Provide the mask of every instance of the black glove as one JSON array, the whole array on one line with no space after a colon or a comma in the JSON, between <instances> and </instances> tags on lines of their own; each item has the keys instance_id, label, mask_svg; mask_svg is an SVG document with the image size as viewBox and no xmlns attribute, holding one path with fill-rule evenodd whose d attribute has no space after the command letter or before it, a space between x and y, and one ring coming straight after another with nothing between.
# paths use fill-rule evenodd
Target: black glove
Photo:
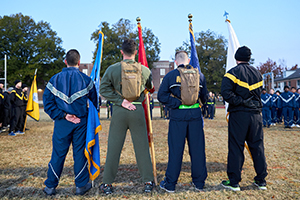
<instances>
[{"instance_id":1,"label":"black glove","mask_svg":"<svg viewBox=\"0 0 300 200\"><path fill-rule=\"evenodd\" d=\"M272 110L272 107L268 108L271 110Z\"/></svg>"},{"instance_id":2,"label":"black glove","mask_svg":"<svg viewBox=\"0 0 300 200\"><path fill-rule=\"evenodd\" d=\"M253 102L252 100L253 96L247 99L242 101L242 104L247 107L250 108L256 108L256 106Z\"/></svg>"}]
</instances>

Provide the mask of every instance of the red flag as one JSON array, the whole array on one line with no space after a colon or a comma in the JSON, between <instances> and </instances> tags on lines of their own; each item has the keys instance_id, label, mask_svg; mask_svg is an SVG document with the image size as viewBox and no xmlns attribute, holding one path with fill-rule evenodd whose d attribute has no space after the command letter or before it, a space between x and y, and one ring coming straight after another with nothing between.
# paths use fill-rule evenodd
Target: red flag
<instances>
[{"instance_id":1,"label":"red flag","mask_svg":"<svg viewBox=\"0 0 300 200\"><path fill-rule=\"evenodd\" d=\"M146 54L143 41L142 34L142 28L140 24L141 23L138 23L138 27L139 41L139 47L138 62L147 67L149 69L147 61ZM144 100L142 104L144 109L145 117L147 128L148 141L150 142L150 131L149 124L148 111L146 102L146 98L149 98L149 93L147 92Z\"/></svg>"},{"instance_id":2,"label":"red flag","mask_svg":"<svg viewBox=\"0 0 300 200\"><path fill-rule=\"evenodd\" d=\"M139 49L138 62L147 67L148 68L149 68L148 65L147 61L146 54L143 41L142 32L142 28L140 24L141 23L138 23L138 27L139 41Z\"/></svg>"}]
</instances>

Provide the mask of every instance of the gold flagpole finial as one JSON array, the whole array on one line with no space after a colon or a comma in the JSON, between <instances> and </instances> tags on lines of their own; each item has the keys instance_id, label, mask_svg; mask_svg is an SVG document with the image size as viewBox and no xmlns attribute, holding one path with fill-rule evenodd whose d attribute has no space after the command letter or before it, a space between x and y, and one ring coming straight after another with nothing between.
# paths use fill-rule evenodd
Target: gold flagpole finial
<instances>
[{"instance_id":1,"label":"gold flagpole finial","mask_svg":"<svg viewBox=\"0 0 300 200\"><path fill-rule=\"evenodd\" d=\"M191 12L188 16L189 20L188 20L191 24L192 20L193 14L192 16Z\"/></svg>"},{"instance_id":2,"label":"gold flagpole finial","mask_svg":"<svg viewBox=\"0 0 300 200\"><path fill-rule=\"evenodd\" d=\"M137 17L136 20L138 24L140 24L141 18L139 17Z\"/></svg>"}]
</instances>

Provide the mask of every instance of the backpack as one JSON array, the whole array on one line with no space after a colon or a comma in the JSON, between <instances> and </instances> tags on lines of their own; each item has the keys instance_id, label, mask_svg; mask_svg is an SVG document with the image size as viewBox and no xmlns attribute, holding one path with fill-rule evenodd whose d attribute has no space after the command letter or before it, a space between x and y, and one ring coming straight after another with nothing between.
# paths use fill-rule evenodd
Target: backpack
<instances>
[{"instance_id":1,"label":"backpack","mask_svg":"<svg viewBox=\"0 0 300 200\"><path fill-rule=\"evenodd\" d=\"M121 81L122 89L122 97L126 99L131 102L139 98L141 93L142 75L142 68L140 63L135 62L131 64L123 61L121 61L121 73L122 83Z\"/></svg>"},{"instance_id":2,"label":"backpack","mask_svg":"<svg viewBox=\"0 0 300 200\"><path fill-rule=\"evenodd\" d=\"M185 65L185 67L181 67L176 69L180 72L181 82L181 86L180 88L181 92L181 96L182 104L185 105L192 105L196 103L198 99L199 91L199 83L200 75L197 68L193 68L192 66L189 70Z\"/></svg>"}]
</instances>

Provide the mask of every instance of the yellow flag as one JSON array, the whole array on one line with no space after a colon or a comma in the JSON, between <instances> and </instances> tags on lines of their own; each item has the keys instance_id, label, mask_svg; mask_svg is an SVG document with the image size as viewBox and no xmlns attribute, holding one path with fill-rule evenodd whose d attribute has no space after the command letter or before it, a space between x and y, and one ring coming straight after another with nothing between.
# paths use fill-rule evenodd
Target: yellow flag
<instances>
[{"instance_id":1,"label":"yellow flag","mask_svg":"<svg viewBox=\"0 0 300 200\"><path fill-rule=\"evenodd\" d=\"M32 83L30 92L26 109L27 116L28 115L34 119L34 120L39 121L40 117L39 109L38 98L37 88L36 79L36 73L35 73L33 82Z\"/></svg>"}]
</instances>

